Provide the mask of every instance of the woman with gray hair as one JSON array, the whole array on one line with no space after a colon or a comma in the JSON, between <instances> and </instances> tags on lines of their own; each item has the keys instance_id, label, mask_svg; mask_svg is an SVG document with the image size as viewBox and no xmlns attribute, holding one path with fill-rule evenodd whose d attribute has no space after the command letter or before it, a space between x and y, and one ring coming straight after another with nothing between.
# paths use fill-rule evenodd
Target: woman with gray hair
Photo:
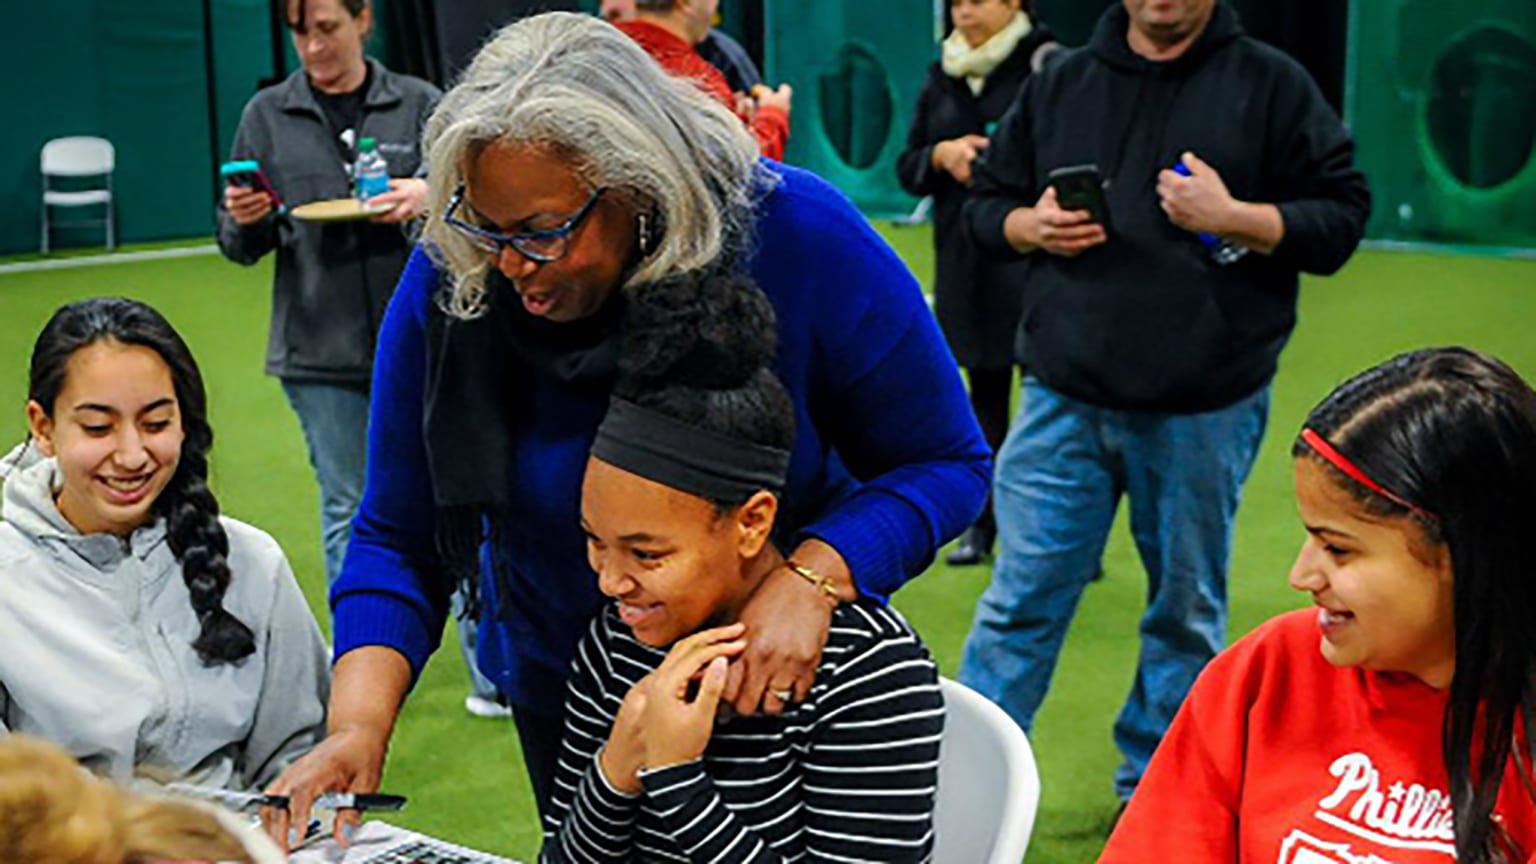
<instances>
[{"instance_id":1,"label":"woman with gray hair","mask_svg":"<svg viewBox=\"0 0 1536 864\"><path fill-rule=\"evenodd\" d=\"M399 705L438 642L456 581L472 588L481 622L480 665L511 704L540 809L548 802L562 728L562 702L574 648L604 601L591 567L578 504L587 457L617 377L621 326L647 326L626 316L626 296L638 286L714 273L745 273L760 285L773 306L778 348L773 366L793 402L796 430L776 542L789 562L769 576L740 613L748 645L731 666L725 699L738 713L778 714L811 691L836 600L883 599L930 563L937 549L973 520L986 494L990 460L951 357L910 272L846 199L812 174L759 160L754 140L731 112L686 80L672 78L617 29L593 17L552 12L512 24L487 44L432 117L425 136L433 187L425 242L409 263L383 323L375 369L368 480L342 575L332 592L336 662L329 737L271 788L294 801L273 825L303 824L316 793L375 789ZM659 570L687 552L626 538L629 566ZM708 329L721 310L687 304L675 311ZM654 604L629 610L638 616L668 614Z\"/></svg>"}]
</instances>

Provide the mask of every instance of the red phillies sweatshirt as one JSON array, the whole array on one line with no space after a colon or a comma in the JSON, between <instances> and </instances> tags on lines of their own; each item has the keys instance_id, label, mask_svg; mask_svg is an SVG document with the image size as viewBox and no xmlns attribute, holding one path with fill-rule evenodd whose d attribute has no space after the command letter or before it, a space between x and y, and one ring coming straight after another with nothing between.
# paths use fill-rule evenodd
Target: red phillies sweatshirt
<instances>
[{"instance_id":1,"label":"red phillies sweatshirt","mask_svg":"<svg viewBox=\"0 0 1536 864\"><path fill-rule=\"evenodd\" d=\"M1448 864L1455 860L1452 813L1441 749L1442 717L1449 696L1408 675L1333 667L1322 657L1316 610L1302 610L1274 618L1218 656L1201 675L1160 746L1099 861L1103 864L1216 864ZM1494 813L1528 857L1536 848L1536 811L1510 765Z\"/></svg>"}]
</instances>

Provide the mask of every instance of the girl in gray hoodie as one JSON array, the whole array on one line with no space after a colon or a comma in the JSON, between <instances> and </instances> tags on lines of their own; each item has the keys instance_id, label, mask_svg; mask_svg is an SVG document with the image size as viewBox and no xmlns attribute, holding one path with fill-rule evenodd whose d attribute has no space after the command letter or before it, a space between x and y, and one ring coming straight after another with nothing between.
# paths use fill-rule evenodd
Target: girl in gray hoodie
<instances>
[{"instance_id":1,"label":"girl in gray hoodie","mask_svg":"<svg viewBox=\"0 0 1536 864\"><path fill-rule=\"evenodd\" d=\"M121 780L146 775L229 789L260 789L323 736L329 681L328 650L278 544L263 531L222 516L206 481L212 437L201 375L186 345L163 317L142 302L99 297L64 306L47 323L32 351L28 406L29 440L4 458L0 534L0 733L27 732L56 742L93 771Z\"/></svg>"}]
</instances>

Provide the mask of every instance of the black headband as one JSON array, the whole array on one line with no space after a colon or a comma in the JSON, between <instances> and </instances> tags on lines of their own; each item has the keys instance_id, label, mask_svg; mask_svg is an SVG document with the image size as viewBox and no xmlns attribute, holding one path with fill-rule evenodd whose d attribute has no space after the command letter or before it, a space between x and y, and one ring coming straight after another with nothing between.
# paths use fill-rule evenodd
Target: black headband
<instances>
[{"instance_id":1,"label":"black headband","mask_svg":"<svg viewBox=\"0 0 1536 864\"><path fill-rule=\"evenodd\" d=\"M672 488L713 501L744 501L760 490L781 493L786 481L791 452L736 439L694 426L614 396L594 442L591 455L611 465Z\"/></svg>"}]
</instances>

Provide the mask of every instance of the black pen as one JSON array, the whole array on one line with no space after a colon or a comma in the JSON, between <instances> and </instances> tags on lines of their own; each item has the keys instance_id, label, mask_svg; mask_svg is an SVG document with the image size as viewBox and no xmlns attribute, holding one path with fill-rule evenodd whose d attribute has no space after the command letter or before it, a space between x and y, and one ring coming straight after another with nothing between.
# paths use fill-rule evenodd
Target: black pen
<instances>
[{"instance_id":1,"label":"black pen","mask_svg":"<svg viewBox=\"0 0 1536 864\"><path fill-rule=\"evenodd\" d=\"M400 811L405 805L408 799L404 796L380 793L324 793L313 800L312 807L316 809L338 810L349 809L363 811ZM287 809L290 803L290 796L265 794L257 797L257 806L271 807Z\"/></svg>"},{"instance_id":2,"label":"black pen","mask_svg":"<svg viewBox=\"0 0 1536 864\"><path fill-rule=\"evenodd\" d=\"M187 784L172 784L168 787L171 791L218 802L237 811L246 812L263 807L286 809L290 806L291 796L285 795L250 793L208 788ZM402 809L407 801L405 796L380 793L325 793L314 799L311 806L316 809L374 811L397 811Z\"/></svg>"}]
</instances>

